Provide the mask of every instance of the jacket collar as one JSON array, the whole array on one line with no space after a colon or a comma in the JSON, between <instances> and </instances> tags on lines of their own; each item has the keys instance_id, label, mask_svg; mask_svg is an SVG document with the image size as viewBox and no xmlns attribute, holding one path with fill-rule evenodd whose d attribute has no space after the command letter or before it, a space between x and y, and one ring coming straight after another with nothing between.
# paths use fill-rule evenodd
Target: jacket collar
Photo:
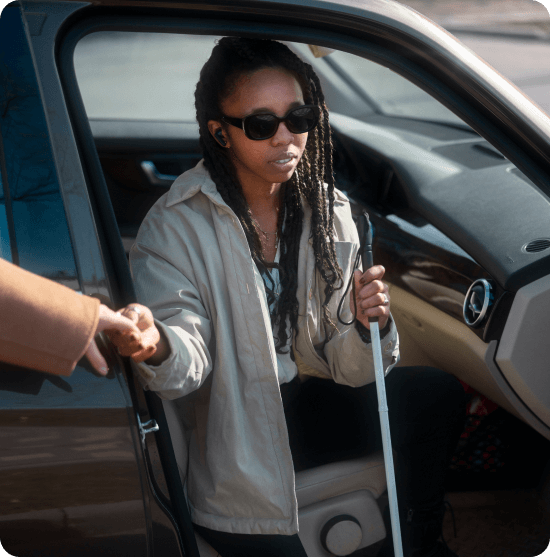
<instances>
[{"instance_id":1,"label":"jacket collar","mask_svg":"<svg viewBox=\"0 0 550 557\"><path fill-rule=\"evenodd\" d=\"M231 210L219 193L204 164L204 159L201 159L197 165L193 168L180 175L173 183L166 197L166 207L170 207L180 202L186 201L195 195L200 191L205 195L216 205L231 211ZM309 222L311 215L311 210L306 202L301 201L304 209L304 215L309 228ZM336 199L341 202L347 203L348 199L344 194L335 188ZM325 188L328 184L324 184Z\"/></svg>"},{"instance_id":2,"label":"jacket collar","mask_svg":"<svg viewBox=\"0 0 550 557\"><path fill-rule=\"evenodd\" d=\"M216 186L204 165L204 160L202 160L193 168L180 175L173 183L166 197L166 207L170 207L180 202L186 201L195 195L200 191L210 199L215 204L230 209L217 190Z\"/></svg>"}]
</instances>

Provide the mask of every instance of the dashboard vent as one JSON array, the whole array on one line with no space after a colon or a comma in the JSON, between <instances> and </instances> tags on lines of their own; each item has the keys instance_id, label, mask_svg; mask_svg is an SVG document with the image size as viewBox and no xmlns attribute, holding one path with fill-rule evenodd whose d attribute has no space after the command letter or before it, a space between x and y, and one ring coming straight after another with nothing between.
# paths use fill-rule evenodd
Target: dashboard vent
<instances>
[{"instance_id":1,"label":"dashboard vent","mask_svg":"<svg viewBox=\"0 0 550 557\"><path fill-rule=\"evenodd\" d=\"M550 248L550 239L546 238L542 238L544 239L539 239L533 240L528 243L522 247L522 251L529 253L535 253L543 251Z\"/></svg>"},{"instance_id":2,"label":"dashboard vent","mask_svg":"<svg viewBox=\"0 0 550 557\"><path fill-rule=\"evenodd\" d=\"M484 323L494 302L494 298L493 289L490 283L485 279L477 279L470 287L465 298L463 308L463 316L466 324L473 328L478 328Z\"/></svg>"}]
</instances>

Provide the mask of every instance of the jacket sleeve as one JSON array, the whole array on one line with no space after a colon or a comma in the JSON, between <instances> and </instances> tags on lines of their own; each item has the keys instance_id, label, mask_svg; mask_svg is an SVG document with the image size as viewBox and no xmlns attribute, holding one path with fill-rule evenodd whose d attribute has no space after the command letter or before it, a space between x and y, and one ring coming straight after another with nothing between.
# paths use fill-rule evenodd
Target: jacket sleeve
<instances>
[{"instance_id":1,"label":"jacket sleeve","mask_svg":"<svg viewBox=\"0 0 550 557\"><path fill-rule=\"evenodd\" d=\"M212 369L212 361L209 349L209 345L212 338L211 323L197 290L190 279L180 269L186 268L185 262L178 261L178 268L157 252L143 244L135 243L130 252L130 264L139 302L149 307L153 313L157 327L165 333L170 346L170 356L158 366L151 366L144 363L135 365L142 384L145 388L156 391L163 399L175 399L190 393L201 386Z\"/></svg>"},{"instance_id":2,"label":"jacket sleeve","mask_svg":"<svg viewBox=\"0 0 550 557\"><path fill-rule=\"evenodd\" d=\"M337 330L332 330L323 348L324 356L328 364L332 376L336 382L358 387L375 381L374 363L371 343L363 341L354 325L344 325L337 321ZM347 260L341 262L344 273L344 289L337 291L338 300L343 293L353 271L354 264L359 247L359 240L358 233L352 218L348 200L338 191L335 206L335 226L339 237L351 243L352 247ZM385 375L399 362L399 338L393 318L390 316L390 329L381 340L382 357ZM343 305L342 320L349 323L352 319L352 313L350 307L350 303L352 292L350 288ZM338 319L333 315L335 322Z\"/></svg>"},{"instance_id":3,"label":"jacket sleeve","mask_svg":"<svg viewBox=\"0 0 550 557\"><path fill-rule=\"evenodd\" d=\"M58 375L69 376L78 361L84 354L96 331L99 319L99 300L81 295L66 287L22 269L0 258L0 340L0 361Z\"/></svg>"},{"instance_id":4,"label":"jacket sleeve","mask_svg":"<svg viewBox=\"0 0 550 557\"><path fill-rule=\"evenodd\" d=\"M355 326L351 325L340 328L325 345L324 353L333 377L336 382L355 387L362 386L375 381L374 361L371 342L365 343L361 338ZM385 376L399 362L399 337L392 316L391 321L389 330L381 340L382 358Z\"/></svg>"}]
</instances>

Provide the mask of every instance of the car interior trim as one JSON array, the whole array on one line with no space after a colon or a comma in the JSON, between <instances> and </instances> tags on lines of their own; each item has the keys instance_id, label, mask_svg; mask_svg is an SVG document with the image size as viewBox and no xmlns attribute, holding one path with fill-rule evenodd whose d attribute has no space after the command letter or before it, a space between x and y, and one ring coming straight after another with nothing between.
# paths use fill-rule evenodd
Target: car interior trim
<instances>
[{"instance_id":1,"label":"car interior trim","mask_svg":"<svg viewBox=\"0 0 550 557\"><path fill-rule=\"evenodd\" d=\"M390 284L389 292L392 300L392 313L400 333L400 347L402 351L402 359L399 365L430 365L436 367L444 366L448 371L509 412L527 423L547 439L550 439L550 428L531 410L530 401L525 402L508 382L495 360L499 341L492 340L487 344L477 337L473 331L457 327L450 316L434 308L427 303L397 286ZM425 345L430 347L430 357L421 347Z\"/></svg>"},{"instance_id":2,"label":"car interior trim","mask_svg":"<svg viewBox=\"0 0 550 557\"><path fill-rule=\"evenodd\" d=\"M550 440L550 429L530 408L518 395L518 394L511 386L502 372L497 362L497 357L499 345L498 341L490 341L486 356L486 364L491 376L505 397L513 407L512 413L528 424L545 438Z\"/></svg>"},{"instance_id":3,"label":"car interior trim","mask_svg":"<svg viewBox=\"0 0 550 557\"><path fill-rule=\"evenodd\" d=\"M545 388L550 358L550 344L547 339L548 328L543 325L548 322L548 309L550 305L550 276L546 276L525 286L517 292L504 328L496 357L496 363L511 387L541 421L550 427L550 391Z\"/></svg>"}]
</instances>

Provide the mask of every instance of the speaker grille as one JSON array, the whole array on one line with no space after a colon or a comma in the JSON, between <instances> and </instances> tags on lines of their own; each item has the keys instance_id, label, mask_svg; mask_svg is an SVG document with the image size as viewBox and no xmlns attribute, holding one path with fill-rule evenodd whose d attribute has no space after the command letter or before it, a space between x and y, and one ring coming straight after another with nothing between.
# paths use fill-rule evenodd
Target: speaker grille
<instances>
[{"instance_id":1,"label":"speaker grille","mask_svg":"<svg viewBox=\"0 0 550 557\"><path fill-rule=\"evenodd\" d=\"M550 248L550 239L545 238L533 240L523 246L522 251L529 253L535 253L543 251Z\"/></svg>"}]
</instances>

